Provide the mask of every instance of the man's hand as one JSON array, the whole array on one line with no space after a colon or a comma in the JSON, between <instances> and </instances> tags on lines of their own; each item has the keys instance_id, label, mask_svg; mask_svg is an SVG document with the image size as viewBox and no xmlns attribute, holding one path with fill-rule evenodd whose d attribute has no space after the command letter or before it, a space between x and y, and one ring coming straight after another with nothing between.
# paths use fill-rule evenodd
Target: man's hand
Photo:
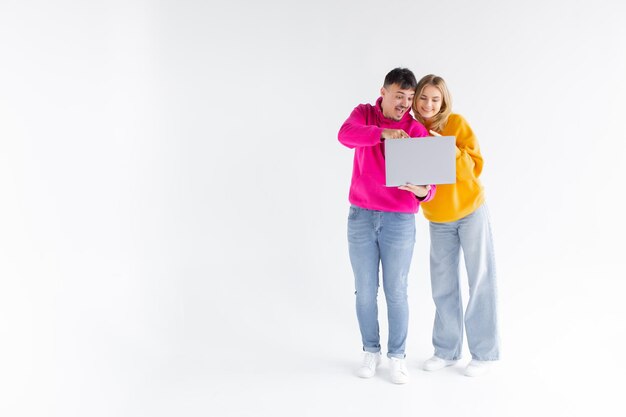
<instances>
[{"instance_id":1,"label":"man's hand","mask_svg":"<svg viewBox=\"0 0 626 417\"><path fill-rule=\"evenodd\" d=\"M405 185L397 187L402 190L409 191L413 193L419 198L423 198L427 196L429 191L430 191L431 187L430 185L417 185L407 184Z\"/></svg>"},{"instance_id":2,"label":"man's hand","mask_svg":"<svg viewBox=\"0 0 626 417\"><path fill-rule=\"evenodd\" d=\"M381 139L394 139L407 138L411 137L403 130L401 129L383 129L383 130L381 134Z\"/></svg>"}]
</instances>

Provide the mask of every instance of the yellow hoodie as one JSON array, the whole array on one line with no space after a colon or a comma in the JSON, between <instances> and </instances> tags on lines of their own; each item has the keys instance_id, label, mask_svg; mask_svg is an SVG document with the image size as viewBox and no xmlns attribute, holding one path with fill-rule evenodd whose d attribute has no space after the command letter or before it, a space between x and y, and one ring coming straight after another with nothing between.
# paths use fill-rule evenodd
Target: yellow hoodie
<instances>
[{"instance_id":1,"label":"yellow hoodie","mask_svg":"<svg viewBox=\"0 0 626 417\"><path fill-rule=\"evenodd\" d=\"M443 136L456 136L456 183L437 185L436 194L432 200L420 204L425 217L431 222L450 222L458 220L472 213L484 202L484 190L479 178L483 165L483 161L477 140L470 126L462 116L457 114L451 114L443 131L439 133Z\"/></svg>"}]
</instances>

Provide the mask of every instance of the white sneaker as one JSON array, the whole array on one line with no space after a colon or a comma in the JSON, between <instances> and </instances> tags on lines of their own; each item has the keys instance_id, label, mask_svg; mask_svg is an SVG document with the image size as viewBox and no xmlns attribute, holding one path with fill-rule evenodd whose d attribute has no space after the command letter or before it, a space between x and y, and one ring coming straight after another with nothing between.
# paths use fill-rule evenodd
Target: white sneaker
<instances>
[{"instance_id":1,"label":"white sneaker","mask_svg":"<svg viewBox=\"0 0 626 417\"><path fill-rule=\"evenodd\" d=\"M382 354L379 352L374 353L372 352L364 352L362 363L360 367L357 371L357 376L364 378L369 378L375 375L377 367L381 360Z\"/></svg>"},{"instance_id":2,"label":"white sneaker","mask_svg":"<svg viewBox=\"0 0 626 417\"><path fill-rule=\"evenodd\" d=\"M492 365L493 361L481 361L472 359L464 371L464 375L471 377L476 377L481 376L487 373Z\"/></svg>"},{"instance_id":3,"label":"white sneaker","mask_svg":"<svg viewBox=\"0 0 626 417\"><path fill-rule=\"evenodd\" d=\"M424 371L434 371L439 370L452 365L456 364L457 360L448 360L440 358L436 356L434 356L424 362L423 367Z\"/></svg>"},{"instance_id":4,"label":"white sneaker","mask_svg":"<svg viewBox=\"0 0 626 417\"><path fill-rule=\"evenodd\" d=\"M406 365L405 359L403 359L392 357L391 360L391 379L393 383L398 384L404 384L409 382L409 374Z\"/></svg>"}]
</instances>

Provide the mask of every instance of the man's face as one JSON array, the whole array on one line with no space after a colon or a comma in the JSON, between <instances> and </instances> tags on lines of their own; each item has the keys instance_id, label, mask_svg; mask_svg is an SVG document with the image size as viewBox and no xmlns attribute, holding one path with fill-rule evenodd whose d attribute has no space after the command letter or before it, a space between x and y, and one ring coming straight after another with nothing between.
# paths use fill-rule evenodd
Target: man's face
<instances>
[{"instance_id":1,"label":"man's face","mask_svg":"<svg viewBox=\"0 0 626 417\"><path fill-rule=\"evenodd\" d=\"M394 83L386 88L382 86L381 91L382 101L381 106L384 117L395 120L401 120L405 113L410 110L415 92L413 89L402 89L399 85Z\"/></svg>"}]
</instances>

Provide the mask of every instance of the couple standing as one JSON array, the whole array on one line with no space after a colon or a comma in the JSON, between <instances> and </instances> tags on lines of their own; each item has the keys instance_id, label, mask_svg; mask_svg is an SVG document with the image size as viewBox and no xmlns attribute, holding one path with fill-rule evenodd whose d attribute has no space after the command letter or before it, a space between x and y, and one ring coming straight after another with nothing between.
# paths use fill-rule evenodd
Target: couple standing
<instances>
[{"instance_id":1,"label":"couple standing","mask_svg":"<svg viewBox=\"0 0 626 417\"><path fill-rule=\"evenodd\" d=\"M356 311L361 334L364 354L363 361L357 373L362 378L373 377L382 358L379 332L377 299L380 266L389 322L388 355L390 360L392 382L400 384L408 382L409 376L405 361L405 345L408 327L407 279L415 241L415 215L420 205L429 222L431 246L430 253L431 288L436 310L432 339L435 350L433 357L424 362L423 369L432 371L453 365L460 359L465 328L472 359L464 371L467 376L477 376L485 373L491 363L499 359L496 301L496 276L491 232L483 188L478 178L482 170L483 161L476 138L464 118L451 112L451 98L443 78L432 75L424 76L418 83L413 73L406 68L396 68L387 74L375 105L363 104L357 106L339 130L338 139L344 145L355 150L352 178L349 195L348 237L350 259L355 279ZM384 140L428 136L428 128L433 135L456 136L456 183L441 185L408 185L396 187L385 187ZM464 256L469 284L469 300L464 314L461 296L459 263L461 250ZM410 115L411 107L417 120Z\"/></svg>"}]
</instances>

